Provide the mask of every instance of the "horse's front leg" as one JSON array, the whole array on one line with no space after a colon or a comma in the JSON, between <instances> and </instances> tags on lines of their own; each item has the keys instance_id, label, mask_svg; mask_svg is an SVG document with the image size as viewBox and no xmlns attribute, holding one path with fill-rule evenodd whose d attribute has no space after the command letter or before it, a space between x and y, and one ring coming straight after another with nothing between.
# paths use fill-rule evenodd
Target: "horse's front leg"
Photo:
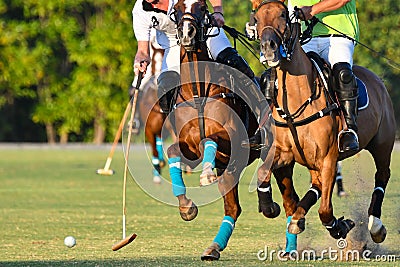
<instances>
[{"instance_id":1,"label":"horse's front leg","mask_svg":"<svg viewBox=\"0 0 400 267\"><path fill-rule=\"evenodd\" d=\"M272 173L270 169L270 163L266 161L259 167L257 171L258 177L258 184L257 188L258 200L258 208L260 213L262 212L263 215L268 218L274 218L280 215L280 207L277 203L273 201L272 195L271 178Z\"/></svg>"},{"instance_id":2,"label":"horse's front leg","mask_svg":"<svg viewBox=\"0 0 400 267\"><path fill-rule=\"evenodd\" d=\"M178 198L180 215L184 221L188 221L192 220L196 217L198 213L198 209L194 202L186 197L186 188L183 180L181 166L181 161L179 145L177 142L169 147L167 152L168 156L168 162L173 194Z\"/></svg>"},{"instance_id":3,"label":"horse's front leg","mask_svg":"<svg viewBox=\"0 0 400 267\"><path fill-rule=\"evenodd\" d=\"M348 233L355 225L353 221L349 219L345 219L342 217L338 219L334 217L333 213L332 198L331 200L334 185L335 181L336 165L336 160L333 164L326 163L325 167L322 169L320 177L321 185L320 183L321 201L319 211L319 216L322 223L326 228L329 232L332 237L336 239L342 238L346 238ZM313 171L315 172L311 172L312 176L313 185L311 191L314 186L315 178L319 176L317 172ZM312 202L316 201L315 197L311 199ZM317 194L317 188L315 188L315 194Z\"/></svg>"},{"instance_id":4,"label":"horse's front leg","mask_svg":"<svg viewBox=\"0 0 400 267\"><path fill-rule=\"evenodd\" d=\"M218 146L216 142L211 139L208 138L202 141L203 147L202 174L201 172L200 179L200 186L206 186L214 183L218 180L213 170L215 166L215 159Z\"/></svg>"},{"instance_id":5,"label":"horse's front leg","mask_svg":"<svg viewBox=\"0 0 400 267\"><path fill-rule=\"evenodd\" d=\"M235 226L235 223L241 212L241 208L239 203L238 188L238 175L235 175L227 170L225 170L222 176L218 180L218 187L221 194L223 195L224 203L225 216L224 216L219 230L211 245L204 251L201 257L202 260L209 260L207 261L218 260L220 257L220 251L225 249L231 236ZM236 171L235 171L236 174L241 173Z\"/></svg>"}]
</instances>

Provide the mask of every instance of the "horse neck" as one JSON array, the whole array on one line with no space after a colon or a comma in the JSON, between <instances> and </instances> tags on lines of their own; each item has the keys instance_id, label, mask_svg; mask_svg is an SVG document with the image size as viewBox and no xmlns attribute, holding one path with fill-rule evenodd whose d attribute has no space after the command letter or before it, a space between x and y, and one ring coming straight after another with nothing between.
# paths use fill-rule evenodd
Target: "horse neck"
<instances>
[{"instance_id":1,"label":"horse neck","mask_svg":"<svg viewBox=\"0 0 400 267\"><path fill-rule=\"evenodd\" d=\"M279 87L278 96L278 102L280 105L282 100L283 90L286 88L288 99L290 99L290 105L295 108L299 105L303 103L311 94L314 87L314 82L316 77L313 71L312 63L301 47L300 43L298 41L295 45L291 60L281 60L280 65L277 69L278 83Z\"/></svg>"}]
</instances>

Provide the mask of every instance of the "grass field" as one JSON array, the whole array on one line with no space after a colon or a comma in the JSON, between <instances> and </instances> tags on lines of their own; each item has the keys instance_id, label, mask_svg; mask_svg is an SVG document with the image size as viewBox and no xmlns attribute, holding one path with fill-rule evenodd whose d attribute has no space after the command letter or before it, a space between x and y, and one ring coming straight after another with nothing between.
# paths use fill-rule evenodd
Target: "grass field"
<instances>
[{"instance_id":1,"label":"grass field","mask_svg":"<svg viewBox=\"0 0 400 267\"><path fill-rule=\"evenodd\" d=\"M130 168L138 183L129 178L127 192L127 233L137 233L136 241L114 253L110 247L122 238L122 205L123 153L120 147L116 151L111 166L117 173L112 176L102 176L95 174L96 169L103 168L110 146L95 147L91 146L54 147L40 146L1 146L0 177L0 233L2 244L0 248L0 266L262 266L266 265L321 266L398 266L400 261L400 179L400 152L394 152L392 160L392 178L387 189L383 207L382 219L388 230L387 240L379 245L373 244L366 230L368 207L373 186L374 168L370 155L363 151L360 156L343 161L344 187L350 195L344 199L333 196L335 216L355 219L356 227L347 239L352 248L363 247L372 251L371 261L347 262L337 260L280 262L276 259L272 262L268 259L261 262L256 254L267 247L269 251L285 248L285 219L284 212L274 220L264 218L257 210L257 194L249 191L249 184L255 168L255 163L246 172L240 183L240 199L243 210L227 248L222 252L220 262L200 262L200 255L212 241L217 232L223 216L223 204L221 199L199 207L199 215L193 222L185 222L180 219L177 207L163 203L173 199L169 185L156 186L151 183L152 175L146 151L141 147L135 147L131 153ZM337 250L336 242L322 226L317 213L319 202L307 214L306 231L299 236L298 245L300 250L309 249L319 252L330 247ZM303 167L295 167L295 186L301 196L308 190L309 176ZM77 244L74 248L67 248L62 242L67 235L75 236ZM385 262L373 260L376 256L395 255L397 262ZM198 174L185 175L188 184L198 185ZM275 184L273 186L275 201L281 204L281 199Z\"/></svg>"}]
</instances>

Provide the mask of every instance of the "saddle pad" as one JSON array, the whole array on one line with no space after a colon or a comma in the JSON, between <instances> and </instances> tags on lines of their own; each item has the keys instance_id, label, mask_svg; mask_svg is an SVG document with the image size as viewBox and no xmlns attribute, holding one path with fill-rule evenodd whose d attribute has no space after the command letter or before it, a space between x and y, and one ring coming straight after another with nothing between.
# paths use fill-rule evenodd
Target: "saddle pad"
<instances>
[{"instance_id":1,"label":"saddle pad","mask_svg":"<svg viewBox=\"0 0 400 267\"><path fill-rule=\"evenodd\" d=\"M357 82L359 90L358 103L358 110L360 110L364 109L368 106L369 102L369 99L367 90L366 86L363 81L356 77Z\"/></svg>"}]
</instances>

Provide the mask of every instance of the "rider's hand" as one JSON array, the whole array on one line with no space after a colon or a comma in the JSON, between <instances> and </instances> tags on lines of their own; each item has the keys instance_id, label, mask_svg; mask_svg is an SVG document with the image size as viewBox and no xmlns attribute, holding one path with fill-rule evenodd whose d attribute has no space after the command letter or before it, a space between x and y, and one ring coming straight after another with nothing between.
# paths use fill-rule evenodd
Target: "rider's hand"
<instances>
[{"instance_id":1,"label":"rider's hand","mask_svg":"<svg viewBox=\"0 0 400 267\"><path fill-rule=\"evenodd\" d=\"M220 29L225 23L224 18L222 14L223 13L216 12L218 13L213 13L212 15L214 19L217 24L216 27L217 25Z\"/></svg>"},{"instance_id":2,"label":"rider's hand","mask_svg":"<svg viewBox=\"0 0 400 267\"><path fill-rule=\"evenodd\" d=\"M212 15L218 27L221 28L225 23L223 14L223 10L222 6L213 6L214 13Z\"/></svg>"},{"instance_id":3,"label":"rider's hand","mask_svg":"<svg viewBox=\"0 0 400 267\"><path fill-rule=\"evenodd\" d=\"M144 60L140 62L135 62L134 65L134 70L135 76L138 76L139 72L143 72L144 75L146 72L147 67L149 64L149 62L145 60Z\"/></svg>"},{"instance_id":4,"label":"rider's hand","mask_svg":"<svg viewBox=\"0 0 400 267\"><path fill-rule=\"evenodd\" d=\"M312 6L303 6L302 8L301 6L299 13L301 21L302 20L308 20L312 19L313 15L311 14L312 10Z\"/></svg>"}]
</instances>

